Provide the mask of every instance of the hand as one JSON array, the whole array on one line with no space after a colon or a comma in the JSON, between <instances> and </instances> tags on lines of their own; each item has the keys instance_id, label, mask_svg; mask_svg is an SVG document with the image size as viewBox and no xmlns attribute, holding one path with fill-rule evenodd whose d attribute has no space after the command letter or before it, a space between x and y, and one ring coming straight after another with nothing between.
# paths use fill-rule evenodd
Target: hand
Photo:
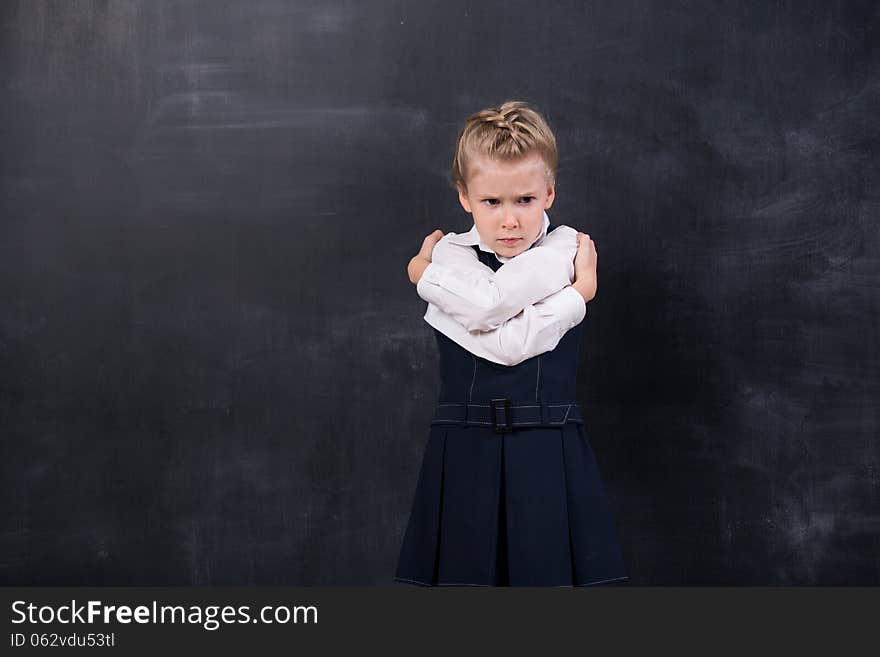
<instances>
[{"instance_id":1,"label":"hand","mask_svg":"<svg viewBox=\"0 0 880 657\"><path fill-rule=\"evenodd\" d=\"M433 250L436 244L445 234L441 231L437 229L424 238L420 252L410 260L407 269L409 280L414 284L418 283L425 269L431 261Z\"/></svg>"},{"instance_id":2,"label":"hand","mask_svg":"<svg viewBox=\"0 0 880 657\"><path fill-rule=\"evenodd\" d=\"M597 252L593 241L588 234L578 232L578 249L574 260L575 280L572 285L583 297L586 303L594 298L597 290Z\"/></svg>"}]
</instances>

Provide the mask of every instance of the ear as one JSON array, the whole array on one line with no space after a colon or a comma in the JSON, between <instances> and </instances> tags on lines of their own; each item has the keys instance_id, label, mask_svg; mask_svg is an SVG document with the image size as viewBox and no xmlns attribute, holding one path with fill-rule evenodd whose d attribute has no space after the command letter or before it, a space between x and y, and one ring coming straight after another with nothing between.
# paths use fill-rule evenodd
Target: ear
<instances>
[{"instance_id":1,"label":"ear","mask_svg":"<svg viewBox=\"0 0 880 657\"><path fill-rule=\"evenodd\" d=\"M555 180L551 179L548 184L547 193L547 198L545 204L545 209L549 209L552 205L555 198Z\"/></svg>"},{"instance_id":2,"label":"ear","mask_svg":"<svg viewBox=\"0 0 880 657\"><path fill-rule=\"evenodd\" d=\"M459 197L459 201L463 208L467 213L472 213L472 209L468 200L466 191L459 182L457 185Z\"/></svg>"}]
</instances>

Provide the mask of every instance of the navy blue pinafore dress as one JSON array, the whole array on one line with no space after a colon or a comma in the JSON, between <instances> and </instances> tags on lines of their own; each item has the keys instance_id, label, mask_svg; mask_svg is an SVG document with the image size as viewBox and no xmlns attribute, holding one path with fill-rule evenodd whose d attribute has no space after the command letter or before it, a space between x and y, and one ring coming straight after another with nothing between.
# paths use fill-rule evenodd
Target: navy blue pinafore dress
<instances>
[{"instance_id":1,"label":"navy blue pinafore dress","mask_svg":"<svg viewBox=\"0 0 880 657\"><path fill-rule=\"evenodd\" d=\"M584 433L582 415L576 399L576 379L583 322L567 332L553 350L508 367L475 356L435 329L441 372L441 389L433 418L394 578L398 582L429 586L580 586L621 582L628 579L616 531L594 455ZM473 246L482 262L496 271L502 263L493 255Z\"/></svg>"}]
</instances>

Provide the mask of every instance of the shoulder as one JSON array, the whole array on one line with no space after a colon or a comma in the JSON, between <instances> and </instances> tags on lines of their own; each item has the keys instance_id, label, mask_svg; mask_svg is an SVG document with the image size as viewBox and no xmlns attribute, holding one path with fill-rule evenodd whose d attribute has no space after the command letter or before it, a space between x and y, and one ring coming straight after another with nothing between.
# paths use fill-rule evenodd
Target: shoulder
<instances>
[{"instance_id":1,"label":"shoulder","mask_svg":"<svg viewBox=\"0 0 880 657\"><path fill-rule=\"evenodd\" d=\"M576 240L577 235L578 231L570 226L564 225L558 225L552 230L547 235L554 235L572 237Z\"/></svg>"},{"instance_id":2,"label":"shoulder","mask_svg":"<svg viewBox=\"0 0 880 657\"><path fill-rule=\"evenodd\" d=\"M568 246L573 245L577 246L577 239L578 231L575 229L566 225L559 225L545 235L541 244L550 244Z\"/></svg>"},{"instance_id":3,"label":"shoulder","mask_svg":"<svg viewBox=\"0 0 880 657\"><path fill-rule=\"evenodd\" d=\"M460 234L450 231L445 233L442 238L438 241L438 245L441 243L452 244L451 240Z\"/></svg>"},{"instance_id":4,"label":"shoulder","mask_svg":"<svg viewBox=\"0 0 880 657\"><path fill-rule=\"evenodd\" d=\"M447 252L450 250L454 250L457 248L462 248L462 245L456 244L452 240L457 234L453 232L448 232L434 245L434 253L443 252Z\"/></svg>"},{"instance_id":5,"label":"shoulder","mask_svg":"<svg viewBox=\"0 0 880 657\"><path fill-rule=\"evenodd\" d=\"M472 246L457 243L452 240L457 234L453 232L448 232L435 245L432 254L432 261L450 261L473 260L478 260L477 255Z\"/></svg>"}]
</instances>

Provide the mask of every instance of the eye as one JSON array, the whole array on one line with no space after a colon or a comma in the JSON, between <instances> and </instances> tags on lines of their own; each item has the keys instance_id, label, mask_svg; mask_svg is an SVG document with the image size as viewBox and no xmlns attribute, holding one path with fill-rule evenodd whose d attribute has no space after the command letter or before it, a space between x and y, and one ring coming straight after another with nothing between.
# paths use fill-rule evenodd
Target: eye
<instances>
[{"instance_id":1,"label":"eye","mask_svg":"<svg viewBox=\"0 0 880 657\"><path fill-rule=\"evenodd\" d=\"M489 198L491 199L484 199L484 202L490 204L488 205L493 206L497 203L497 199Z\"/></svg>"},{"instance_id":2,"label":"eye","mask_svg":"<svg viewBox=\"0 0 880 657\"><path fill-rule=\"evenodd\" d=\"M526 202L526 203L530 203L536 197L532 196L526 196L521 199L522 200Z\"/></svg>"}]
</instances>

